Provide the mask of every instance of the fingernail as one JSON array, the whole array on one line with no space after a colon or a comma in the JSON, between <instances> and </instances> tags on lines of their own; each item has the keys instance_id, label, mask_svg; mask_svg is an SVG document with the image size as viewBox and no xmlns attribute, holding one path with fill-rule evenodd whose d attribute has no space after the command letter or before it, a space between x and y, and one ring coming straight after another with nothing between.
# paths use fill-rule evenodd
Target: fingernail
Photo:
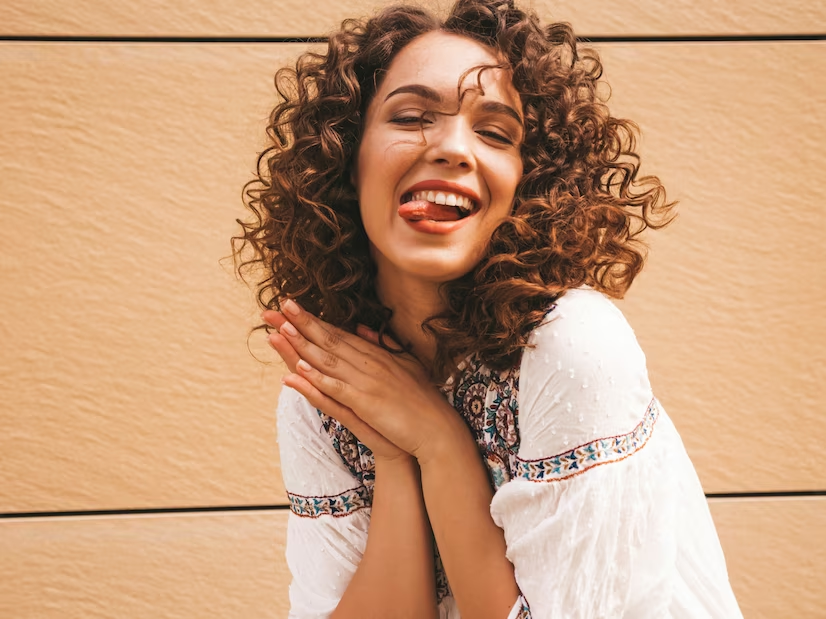
<instances>
[{"instance_id":1,"label":"fingernail","mask_svg":"<svg viewBox=\"0 0 826 619\"><path fill-rule=\"evenodd\" d=\"M292 324L288 322L284 322L280 327L280 331L285 332L289 335L293 336L297 336L298 334L297 330Z\"/></svg>"},{"instance_id":2,"label":"fingernail","mask_svg":"<svg viewBox=\"0 0 826 619\"><path fill-rule=\"evenodd\" d=\"M300 312L300 308L297 303L290 299L287 299L283 304L283 309L288 313L296 317Z\"/></svg>"},{"instance_id":3,"label":"fingernail","mask_svg":"<svg viewBox=\"0 0 826 619\"><path fill-rule=\"evenodd\" d=\"M297 367L305 371L311 371L313 368L306 361L302 359L297 362Z\"/></svg>"}]
</instances>

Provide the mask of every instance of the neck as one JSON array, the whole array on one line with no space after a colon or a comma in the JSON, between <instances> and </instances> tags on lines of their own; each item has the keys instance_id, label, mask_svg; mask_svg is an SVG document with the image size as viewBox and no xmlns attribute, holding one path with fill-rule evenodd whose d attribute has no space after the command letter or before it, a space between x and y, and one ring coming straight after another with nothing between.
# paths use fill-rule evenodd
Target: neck
<instances>
[{"instance_id":1,"label":"neck","mask_svg":"<svg viewBox=\"0 0 826 619\"><path fill-rule=\"evenodd\" d=\"M438 283L421 279L413 276L388 269L379 268L377 276L377 290L379 298L384 305L392 310L393 314L390 323L390 327L403 345L410 345L413 353L429 370L432 366L436 351L436 340L422 329L423 320L444 310L446 305L440 293Z\"/></svg>"}]
</instances>

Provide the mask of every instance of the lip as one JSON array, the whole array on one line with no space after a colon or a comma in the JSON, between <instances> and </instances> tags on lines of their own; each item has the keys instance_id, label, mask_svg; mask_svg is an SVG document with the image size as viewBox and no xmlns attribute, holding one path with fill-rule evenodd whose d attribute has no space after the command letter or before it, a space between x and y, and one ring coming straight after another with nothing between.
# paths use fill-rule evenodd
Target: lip
<instances>
[{"instance_id":1,"label":"lip","mask_svg":"<svg viewBox=\"0 0 826 619\"><path fill-rule=\"evenodd\" d=\"M478 209L481 204L481 197L473 190L458 183L437 179L420 181L404 191L401 195L404 196L405 194L428 190L439 190L461 195L473 200L475 206L474 211Z\"/></svg>"},{"instance_id":2,"label":"lip","mask_svg":"<svg viewBox=\"0 0 826 619\"><path fill-rule=\"evenodd\" d=\"M479 211L481 200L480 196L474 191L458 183L437 179L431 179L416 183L401 194L403 196L421 191L440 191L457 194L468 198L473 201L474 207L470 214L460 220L450 221L409 220L404 218L405 223L418 232L433 235L445 235L457 231L466 225Z\"/></svg>"}]
</instances>

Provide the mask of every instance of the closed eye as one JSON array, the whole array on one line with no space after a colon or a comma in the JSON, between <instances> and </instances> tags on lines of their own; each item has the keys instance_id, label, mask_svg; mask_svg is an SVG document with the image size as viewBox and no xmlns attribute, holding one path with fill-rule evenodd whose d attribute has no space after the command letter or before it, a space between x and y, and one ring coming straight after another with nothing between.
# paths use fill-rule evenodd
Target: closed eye
<instances>
[{"instance_id":1,"label":"closed eye","mask_svg":"<svg viewBox=\"0 0 826 619\"><path fill-rule=\"evenodd\" d=\"M480 130L476 132L483 136L494 140L502 144L510 145L514 145L514 140L505 135L498 132L487 130Z\"/></svg>"},{"instance_id":2,"label":"closed eye","mask_svg":"<svg viewBox=\"0 0 826 619\"><path fill-rule=\"evenodd\" d=\"M419 126L431 122L423 115L403 115L392 117L390 120L391 123L402 126Z\"/></svg>"}]
</instances>

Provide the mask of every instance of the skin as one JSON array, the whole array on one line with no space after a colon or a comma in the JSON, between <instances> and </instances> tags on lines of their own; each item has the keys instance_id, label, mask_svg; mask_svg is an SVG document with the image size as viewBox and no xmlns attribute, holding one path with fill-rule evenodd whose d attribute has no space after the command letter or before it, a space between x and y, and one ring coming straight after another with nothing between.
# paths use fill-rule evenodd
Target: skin
<instances>
[{"instance_id":1,"label":"skin","mask_svg":"<svg viewBox=\"0 0 826 619\"><path fill-rule=\"evenodd\" d=\"M439 291L439 284L456 279L471 270L481 258L493 231L511 211L514 194L523 172L520 148L523 135L522 122L501 109L506 106L521 118L521 103L507 70L485 70L481 74L484 97L468 89L476 86L478 71L470 72L460 84L465 95L460 109L457 88L464 73L481 65L496 65L500 61L488 48L459 36L434 31L413 41L397 55L369 106L353 179L359 195L361 215L378 270L377 290L383 303L395 311L391 326L401 339L411 343L418 358L428 365L436 347L419 328L423 320L441 310L444 304ZM450 181L466 187L481 198L477 211L459 231L445 235L417 233L396 213L404 192L416 183L431 179ZM437 103L414 92L398 91L416 85L431 88L442 100Z\"/></svg>"},{"instance_id":2,"label":"skin","mask_svg":"<svg viewBox=\"0 0 826 619\"><path fill-rule=\"evenodd\" d=\"M367 550L333 617L436 617L430 531L436 539L461 616L473 619L506 617L518 596L512 565L506 559L503 533L488 514L492 491L474 440L463 420L427 378L436 344L421 329L422 320L444 308L438 285L464 275L478 263L493 231L510 212L522 169L519 149L522 137L521 104L507 72L500 69L482 72L483 95L469 91L459 105L456 86L470 68L499 63L492 51L464 37L434 31L413 41L396 56L370 105L353 180L359 193L362 216L378 269L377 290L382 301L394 311L391 327L404 340L410 342L415 356L394 355L378 346L376 334L361 326L355 335L341 331L304 311L290 300L283 304L284 313L265 311L262 318L279 331L268 337L291 371L282 381L305 396L311 404L342 423L373 451L376 459L376 483ZM479 197L476 212L453 233L426 235L399 218L398 208L406 189L421 181L435 179L459 183ZM424 86L441 100L415 92L402 92L410 85ZM461 82L463 89L476 84L475 70Z\"/></svg>"}]
</instances>

